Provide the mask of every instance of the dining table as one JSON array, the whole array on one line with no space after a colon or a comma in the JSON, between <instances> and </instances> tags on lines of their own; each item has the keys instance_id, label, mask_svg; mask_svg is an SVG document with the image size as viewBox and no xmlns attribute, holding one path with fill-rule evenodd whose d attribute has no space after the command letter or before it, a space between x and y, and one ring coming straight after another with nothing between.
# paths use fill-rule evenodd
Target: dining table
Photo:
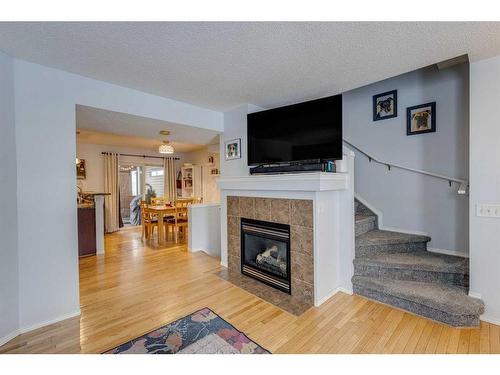
<instances>
[{"instance_id":1,"label":"dining table","mask_svg":"<svg viewBox=\"0 0 500 375\"><path fill-rule=\"evenodd\" d=\"M152 205L148 206L148 209L157 216L158 220L158 243L163 242L163 237L165 232L164 227L165 224L164 219L166 217L173 216L177 213L185 211L187 212L187 208L182 208L176 207L172 205L167 205Z\"/></svg>"}]
</instances>

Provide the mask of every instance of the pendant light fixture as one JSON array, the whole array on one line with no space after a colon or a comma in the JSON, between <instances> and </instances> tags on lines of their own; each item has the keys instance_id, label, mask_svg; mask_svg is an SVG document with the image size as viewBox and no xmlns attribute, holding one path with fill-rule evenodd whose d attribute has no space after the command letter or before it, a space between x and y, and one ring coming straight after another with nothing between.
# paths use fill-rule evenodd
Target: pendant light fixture
<instances>
[{"instance_id":1,"label":"pendant light fixture","mask_svg":"<svg viewBox=\"0 0 500 375\"><path fill-rule=\"evenodd\" d=\"M160 130L160 135L165 137L165 140L161 141L164 143L160 145L158 149L158 152L162 154L172 154L175 152L174 148L166 138L169 134L170 136L170 131L165 130L161 131Z\"/></svg>"}]
</instances>

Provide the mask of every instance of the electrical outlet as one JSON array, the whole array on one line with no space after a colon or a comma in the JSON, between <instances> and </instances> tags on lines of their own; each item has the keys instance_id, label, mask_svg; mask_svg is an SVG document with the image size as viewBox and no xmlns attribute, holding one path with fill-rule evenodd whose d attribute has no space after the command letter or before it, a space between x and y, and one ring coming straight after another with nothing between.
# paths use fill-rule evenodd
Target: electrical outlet
<instances>
[{"instance_id":1,"label":"electrical outlet","mask_svg":"<svg viewBox=\"0 0 500 375\"><path fill-rule=\"evenodd\" d=\"M476 216L481 217L483 217L500 218L500 204L477 204L476 207Z\"/></svg>"}]
</instances>

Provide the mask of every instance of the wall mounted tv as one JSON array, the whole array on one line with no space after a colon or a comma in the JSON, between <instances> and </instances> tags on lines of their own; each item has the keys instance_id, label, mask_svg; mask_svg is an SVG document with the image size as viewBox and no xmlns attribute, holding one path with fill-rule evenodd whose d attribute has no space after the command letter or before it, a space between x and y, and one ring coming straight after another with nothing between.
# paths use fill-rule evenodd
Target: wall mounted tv
<instances>
[{"instance_id":1,"label":"wall mounted tv","mask_svg":"<svg viewBox=\"0 0 500 375\"><path fill-rule=\"evenodd\" d=\"M317 159L326 160L337 160L342 158L342 94L306 102L253 113L247 115L248 161L249 166L286 163Z\"/></svg>"}]
</instances>

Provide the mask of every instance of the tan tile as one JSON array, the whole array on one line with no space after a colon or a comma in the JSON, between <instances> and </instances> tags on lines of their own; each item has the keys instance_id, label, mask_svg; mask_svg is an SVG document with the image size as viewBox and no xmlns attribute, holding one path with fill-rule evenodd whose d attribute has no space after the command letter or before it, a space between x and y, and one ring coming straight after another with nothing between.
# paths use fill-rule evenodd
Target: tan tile
<instances>
[{"instance_id":1,"label":"tan tile","mask_svg":"<svg viewBox=\"0 0 500 375\"><path fill-rule=\"evenodd\" d=\"M255 219L265 221L270 221L271 217L271 203L272 199L266 198L255 198Z\"/></svg>"},{"instance_id":2,"label":"tan tile","mask_svg":"<svg viewBox=\"0 0 500 375\"><path fill-rule=\"evenodd\" d=\"M241 263L240 258L241 257L232 255L228 257L228 269L231 271L240 272L241 270Z\"/></svg>"},{"instance_id":3,"label":"tan tile","mask_svg":"<svg viewBox=\"0 0 500 375\"><path fill-rule=\"evenodd\" d=\"M236 236L229 235L228 238L228 254L231 254L236 256L240 256L241 252L240 245L241 247L240 238Z\"/></svg>"},{"instance_id":4,"label":"tan tile","mask_svg":"<svg viewBox=\"0 0 500 375\"><path fill-rule=\"evenodd\" d=\"M239 216L239 197L233 196L228 196L227 199L227 215L234 216Z\"/></svg>"},{"instance_id":5,"label":"tan tile","mask_svg":"<svg viewBox=\"0 0 500 375\"><path fill-rule=\"evenodd\" d=\"M297 225L304 226L309 228L313 228L313 205L312 200L291 200L291 225Z\"/></svg>"},{"instance_id":6,"label":"tan tile","mask_svg":"<svg viewBox=\"0 0 500 375\"><path fill-rule=\"evenodd\" d=\"M228 236L234 236L239 237L240 235L240 218L238 217L232 216L228 216L227 219L227 228Z\"/></svg>"},{"instance_id":7,"label":"tan tile","mask_svg":"<svg viewBox=\"0 0 500 375\"><path fill-rule=\"evenodd\" d=\"M251 197L241 197L239 198L240 208L240 217L248 218L252 219L255 218L255 198Z\"/></svg>"},{"instance_id":8,"label":"tan tile","mask_svg":"<svg viewBox=\"0 0 500 375\"><path fill-rule=\"evenodd\" d=\"M306 303L314 303L314 290L313 285L294 278L292 276L291 285L292 291L292 295L296 298Z\"/></svg>"},{"instance_id":9,"label":"tan tile","mask_svg":"<svg viewBox=\"0 0 500 375\"><path fill-rule=\"evenodd\" d=\"M291 274L293 278L303 281L309 284L314 284L314 271L313 260L312 256L304 253L299 252L295 252L291 254Z\"/></svg>"},{"instance_id":10,"label":"tan tile","mask_svg":"<svg viewBox=\"0 0 500 375\"><path fill-rule=\"evenodd\" d=\"M291 252L300 252L308 254L311 256L313 255L313 248L314 244L313 239L313 230L314 229L300 226L295 226L291 225Z\"/></svg>"},{"instance_id":11,"label":"tan tile","mask_svg":"<svg viewBox=\"0 0 500 375\"><path fill-rule=\"evenodd\" d=\"M279 223L288 224L290 223L290 199L271 199L271 221Z\"/></svg>"}]
</instances>

